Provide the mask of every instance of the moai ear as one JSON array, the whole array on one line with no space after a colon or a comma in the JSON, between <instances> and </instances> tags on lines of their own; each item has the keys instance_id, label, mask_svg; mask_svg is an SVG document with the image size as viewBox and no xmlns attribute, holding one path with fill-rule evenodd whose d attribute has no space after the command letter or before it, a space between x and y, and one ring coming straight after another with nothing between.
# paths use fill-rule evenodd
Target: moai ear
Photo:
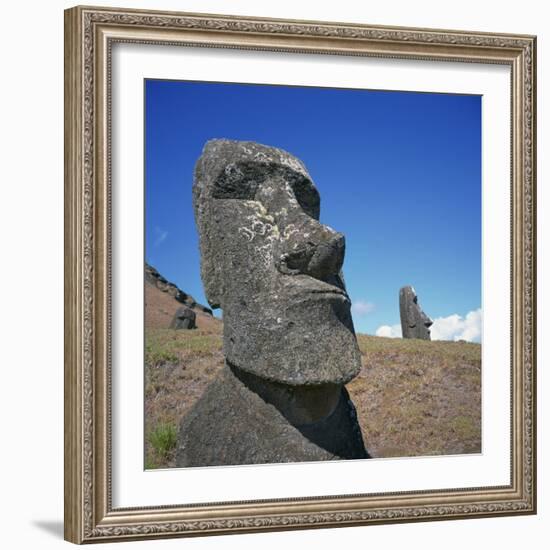
<instances>
[{"instance_id":1,"label":"moai ear","mask_svg":"<svg viewBox=\"0 0 550 550\"><path fill-rule=\"evenodd\" d=\"M201 275L207 300L212 309L221 308L223 290L222 289L221 267L216 258L214 243L212 241L215 237L215 229L212 225L216 222L212 205L212 178L209 172L209 167L215 160L212 155L207 154L208 147L206 145L203 154L199 158L195 166L193 186L193 200L194 214L199 236Z\"/></svg>"},{"instance_id":2,"label":"moai ear","mask_svg":"<svg viewBox=\"0 0 550 550\"><path fill-rule=\"evenodd\" d=\"M399 294L399 304L402 333L402 338L409 338L413 337L411 331L414 327L416 323L415 318L415 305L413 300L414 296L414 291L411 286L405 286L400 289Z\"/></svg>"},{"instance_id":3,"label":"moai ear","mask_svg":"<svg viewBox=\"0 0 550 550\"><path fill-rule=\"evenodd\" d=\"M207 262L201 261L201 276L204 285L205 295L209 304L212 309L217 309L222 307L222 290L221 288L222 284L220 275L211 266L211 262Z\"/></svg>"},{"instance_id":4,"label":"moai ear","mask_svg":"<svg viewBox=\"0 0 550 550\"><path fill-rule=\"evenodd\" d=\"M212 217L212 208L203 203L200 214L196 213L197 224L199 229L199 238L201 273L205 294L209 304L212 309L220 308L222 304L223 288L223 283L221 259L216 254L216 247L212 240L215 239L213 224L217 222Z\"/></svg>"}]
</instances>

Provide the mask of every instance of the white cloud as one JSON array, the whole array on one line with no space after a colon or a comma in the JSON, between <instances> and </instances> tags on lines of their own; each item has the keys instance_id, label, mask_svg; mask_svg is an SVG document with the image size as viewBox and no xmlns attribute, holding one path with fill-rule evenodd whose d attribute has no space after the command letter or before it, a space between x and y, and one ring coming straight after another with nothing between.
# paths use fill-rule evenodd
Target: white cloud
<instances>
[{"instance_id":1,"label":"white cloud","mask_svg":"<svg viewBox=\"0 0 550 550\"><path fill-rule=\"evenodd\" d=\"M431 334L431 340L449 340L453 341L464 340L470 342L481 342L482 318L482 313L481 308L467 313L465 317L455 314L444 317L436 318L430 328ZM402 338L401 324L393 325L382 325L375 332L376 336L398 338Z\"/></svg>"},{"instance_id":2,"label":"white cloud","mask_svg":"<svg viewBox=\"0 0 550 550\"><path fill-rule=\"evenodd\" d=\"M163 230L159 227L157 225L154 229L156 237L154 241L154 246L157 247L161 245L164 242L168 235L168 231Z\"/></svg>"},{"instance_id":3,"label":"white cloud","mask_svg":"<svg viewBox=\"0 0 550 550\"><path fill-rule=\"evenodd\" d=\"M360 317L364 316L371 312L375 309L375 305L372 303L364 301L356 301L358 302L353 302L352 307L352 311L353 315Z\"/></svg>"},{"instance_id":4,"label":"white cloud","mask_svg":"<svg viewBox=\"0 0 550 550\"><path fill-rule=\"evenodd\" d=\"M393 338L402 338L402 332L400 324L396 324L391 326L387 325L383 325L379 327L376 331L376 336L388 337Z\"/></svg>"},{"instance_id":5,"label":"white cloud","mask_svg":"<svg viewBox=\"0 0 550 550\"><path fill-rule=\"evenodd\" d=\"M482 322L482 312L480 307L477 310L471 311L464 317L454 314L447 317L441 317L434 320L434 324L430 328L432 340L452 340L454 341L463 340L471 342L480 342L481 338Z\"/></svg>"}]
</instances>

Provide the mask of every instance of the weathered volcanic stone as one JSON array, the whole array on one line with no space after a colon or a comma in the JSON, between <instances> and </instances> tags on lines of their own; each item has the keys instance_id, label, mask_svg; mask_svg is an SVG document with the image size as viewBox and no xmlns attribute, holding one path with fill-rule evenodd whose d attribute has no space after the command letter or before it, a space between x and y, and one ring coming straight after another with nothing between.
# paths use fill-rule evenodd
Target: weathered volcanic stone
<instances>
[{"instance_id":1,"label":"weathered volcanic stone","mask_svg":"<svg viewBox=\"0 0 550 550\"><path fill-rule=\"evenodd\" d=\"M411 285L400 288L399 297L400 314L403 338L415 338L419 339L430 340L430 332L429 328L433 323L431 319L423 312L418 303L418 299L415 290Z\"/></svg>"},{"instance_id":2,"label":"weathered volcanic stone","mask_svg":"<svg viewBox=\"0 0 550 550\"><path fill-rule=\"evenodd\" d=\"M201 275L210 306L223 308L225 369L222 376L212 383L181 424L177 456L177 466L195 466L340 459L345 458L368 458L355 412L344 385L357 375L361 367L361 359L341 271L345 249L344 235L319 222L320 202L319 194L303 164L285 151L251 142L212 140L207 143L195 169L193 200L201 253Z\"/></svg>"},{"instance_id":3,"label":"weathered volcanic stone","mask_svg":"<svg viewBox=\"0 0 550 550\"><path fill-rule=\"evenodd\" d=\"M200 239L201 273L206 295L211 306L223 308L224 324L224 352L229 362L244 370L271 380L293 385L331 383L346 384L357 375L361 367L360 356L350 311L350 304L340 272L345 253L345 240L342 234L319 222L320 202L319 194L303 164L297 158L282 150L250 142L212 140L207 143L196 165L193 192L195 215Z\"/></svg>"},{"instance_id":4,"label":"weathered volcanic stone","mask_svg":"<svg viewBox=\"0 0 550 550\"><path fill-rule=\"evenodd\" d=\"M196 316L195 312L188 307L180 307L176 312L169 328L176 329L196 329Z\"/></svg>"}]
</instances>

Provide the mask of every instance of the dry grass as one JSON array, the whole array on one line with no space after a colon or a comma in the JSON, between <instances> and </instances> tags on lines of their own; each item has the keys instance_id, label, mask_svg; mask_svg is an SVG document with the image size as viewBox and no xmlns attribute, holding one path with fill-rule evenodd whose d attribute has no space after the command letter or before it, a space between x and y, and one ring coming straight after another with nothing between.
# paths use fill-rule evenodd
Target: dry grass
<instances>
[{"instance_id":1,"label":"dry grass","mask_svg":"<svg viewBox=\"0 0 550 550\"><path fill-rule=\"evenodd\" d=\"M481 345L469 343L395 339L358 335L363 365L360 375L347 386L356 406L366 445L374 457L385 457L476 453L481 452Z\"/></svg>"},{"instance_id":2,"label":"dry grass","mask_svg":"<svg viewBox=\"0 0 550 550\"><path fill-rule=\"evenodd\" d=\"M417 340L404 340L358 335L363 365L360 375L347 386L355 404L366 445L373 457L386 457L475 453L481 451L481 345L462 342L429 342ZM164 430L168 441L184 415L199 398L206 387L223 366L222 336L207 329L180 331L165 329L146 329L146 381L145 400L146 464L148 468L174 467L174 447L162 443L153 444L156 436Z\"/></svg>"}]
</instances>

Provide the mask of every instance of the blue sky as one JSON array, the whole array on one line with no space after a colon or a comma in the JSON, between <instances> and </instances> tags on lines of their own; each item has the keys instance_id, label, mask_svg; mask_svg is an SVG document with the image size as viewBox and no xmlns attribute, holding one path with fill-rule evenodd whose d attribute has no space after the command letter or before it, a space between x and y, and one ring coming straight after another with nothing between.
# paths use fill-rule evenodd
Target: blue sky
<instances>
[{"instance_id":1,"label":"blue sky","mask_svg":"<svg viewBox=\"0 0 550 550\"><path fill-rule=\"evenodd\" d=\"M199 270L198 238L194 222L191 198L194 165L206 141L213 138L250 140L282 148L302 159L321 194L321 221L346 235L346 255L344 270L348 291L354 303L354 321L357 332L374 334L381 325L393 326L399 323L398 288L409 283L416 288L422 307L432 319L464 318L481 307L481 96L258 85L146 80L146 170L146 209L145 258L168 279L206 305Z\"/></svg>"}]
</instances>

